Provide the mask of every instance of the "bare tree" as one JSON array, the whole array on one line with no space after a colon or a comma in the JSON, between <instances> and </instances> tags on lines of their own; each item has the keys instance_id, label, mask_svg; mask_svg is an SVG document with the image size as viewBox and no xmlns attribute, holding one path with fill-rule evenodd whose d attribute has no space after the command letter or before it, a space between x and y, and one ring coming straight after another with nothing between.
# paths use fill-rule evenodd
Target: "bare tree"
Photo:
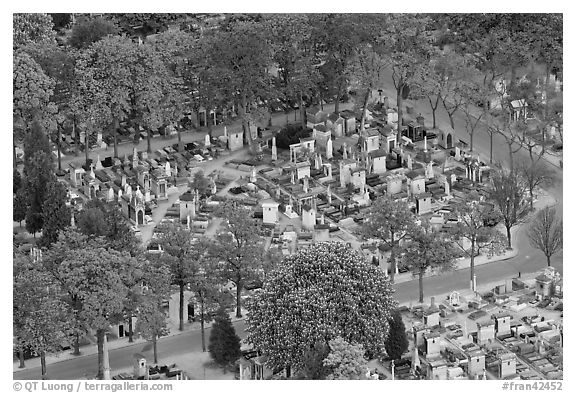
<instances>
[{"instance_id":1,"label":"bare tree","mask_svg":"<svg viewBox=\"0 0 576 393\"><path fill-rule=\"evenodd\" d=\"M534 191L538 187L549 186L553 184L554 178L553 172L540 161L533 162L528 160L525 160L519 164L518 170L526 183L526 187L529 193L530 210L533 210Z\"/></svg>"},{"instance_id":2,"label":"bare tree","mask_svg":"<svg viewBox=\"0 0 576 393\"><path fill-rule=\"evenodd\" d=\"M550 260L551 256L561 250L563 246L563 223L562 218L558 219L555 208L551 207L547 207L539 212L532 221L527 231L527 235L532 246L542 251L547 259L547 265L550 266L551 264Z\"/></svg>"},{"instance_id":3,"label":"bare tree","mask_svg":"<svg viewBox=\"0 0 576 393\"><path fill-rule=\"evenodd\" d=\"M489 192L489 198L493 201L506 229L509 249L511 246L511 228L521 222L529 211L529 203L525 197L526 185L519 173L514 171L506 171L503 169L498 169L492 178L492 186Z\"/></svg>"}]
</instances>

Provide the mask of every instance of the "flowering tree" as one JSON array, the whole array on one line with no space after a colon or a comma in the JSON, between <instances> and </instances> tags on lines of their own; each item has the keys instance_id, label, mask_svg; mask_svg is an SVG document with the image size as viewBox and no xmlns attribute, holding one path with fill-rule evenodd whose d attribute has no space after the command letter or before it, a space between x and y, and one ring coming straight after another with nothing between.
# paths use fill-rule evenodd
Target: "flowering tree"
<instances>
[{"instance_id":1,"label":"flowering tree","mask_svg":"<svg viewBox=\"0 0 576 393\"><path fill-rule=\"evenodd\" d=\"M248 341L268 357L268 365L275 369L289 366L296 371L305 367L305 353L319 342L329 343L334 338L341 337L351 344L362 344L369 358L385 354L384 344L388 333L388 320L397 303L392 297L392 287L382 271L376 267L365 262L364 257L341 242L328 242L316 244L289 257L268 276L262 289L248 305Z\"/></svg>"},{"instance_id":2,"label":"flowering tree","mask_svg":"<svg viewBox=\"0 0 576 393\"><path fill-rule=\"evenodd\" d=\"M339 336L329 342L330 352L323 362L324 366L329 367L331 371L327 378L333 380L353 380L362 379L366 371L367 362L364 356L363 344L350 344Z\"/></svg>"}]
</instances>

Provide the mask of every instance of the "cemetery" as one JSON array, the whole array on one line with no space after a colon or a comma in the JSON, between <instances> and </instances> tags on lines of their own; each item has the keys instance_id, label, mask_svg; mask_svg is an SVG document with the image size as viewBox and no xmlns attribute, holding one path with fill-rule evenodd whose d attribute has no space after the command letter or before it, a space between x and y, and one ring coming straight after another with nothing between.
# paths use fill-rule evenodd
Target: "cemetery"
<instances>
[{"instance_id":1,"label":"cemetery","mask_svg":"<svg viewBox=\"0 0 576 393\"><path fill-rule=\"evenodd\" d=\"M403 320L406 326L410 347L401 360L388 365L389 371L393 366L396 379L515 379L519 380L562 379L563 372L562 353L563 328L562 307L562 279L554 268L545 268L534 277L522 281L518 279L508 279L485 292L451 293L437 304L433 296L429 305L405 305L401 307ZM551 284L542 291L542 281Z\"/></svg>"}]
</instances>

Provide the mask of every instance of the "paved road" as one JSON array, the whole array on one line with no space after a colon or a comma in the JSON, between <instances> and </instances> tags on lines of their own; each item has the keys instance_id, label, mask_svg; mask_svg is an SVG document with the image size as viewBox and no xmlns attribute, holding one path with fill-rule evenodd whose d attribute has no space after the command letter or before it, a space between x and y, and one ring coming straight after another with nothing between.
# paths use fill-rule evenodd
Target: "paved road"
<instances>
[{"instance_id":1,"label":"paved road","mask_svg":"<svg viewBox=\"0 0 576 393\"><path fill-rule=\"evenodd\" d=\"M518 233L518 256L509 260L475 267L479 286L486 282L502 280L506 278L516 277L519 271L526 273L534 272L546 266L545 259L540 252L530 246L524 232L525 228L521 228ZM54 364L48 365L49 375L54 379L73 379L96 374L97 356L92 355ZM464 269L446 275L426 278L424 282L426 296L437 295L468 288L469 282L469 269ZM200 332L195 331L161 339L159 346L160 356L165 358L171 354L181 354L200 348ZM111 350L110 359L112 370L130 366L132 354L141 350L143 345ZM418 281L395 284L396 297L399 302L418 301ZM474 138L474 149L480 152L485 159L489 155L489 138L483 126L479 126ZM562 170L550 163L546 164L553 170L557 178L556 185L548 190L557 201L559 208L562 212ZM494 160L508 163L508 148L502 136L494 136ZM38 379L41 371L37 368L13 373L15 379ZM457 114L455 124L458 137L467 142L468 136L465 131L463 116ZM415 103L415 111L431 119L431 112L425 100ZM443 108L439 108L437 115L437 122L440 127L449 125L448 117ZM552 264L562 272L562 254L552 257ZM382 87L393 102L395 95L390 81ZM236 330L241 337L245 337L244 322L236 322ZM187 134L186 139L203 140L202 134ZM286 115L275 115L275 125L285 121ZM525 150L519 154L523 157L529 156ZM125 149L131 153L133 144ZM82 161L83 157L76 157L75 161Z\"/></svg>"},{"instance_id":2,"label":"paved road","mask_svg":"<svg viewBox=\"0 0 576 393\"><path fill-rule=\"evenodd\" d=\"M97 373L97 354L94 354L47 365L47 372L50 379L66 380L86 378L95 376ZM201 350L201 334L200 330L186 332L181 334L160 339L158 345L158 354L160 362L164 359L170 364L170 355L179 355ZM151 349L144 351L144 347L150 347L147 344L141 343L131 346L110 350L110 366L114 375L114 371L132 366L132 355L141 352L152 354ZM41 379L41 371L39 367L14 372L12 377L16 380ZM233 322L237 333L241 338L246 338L245 325L245 321ZM210 327L205 332L207 339L210 333Z\"/></svg>"}]
</instances>

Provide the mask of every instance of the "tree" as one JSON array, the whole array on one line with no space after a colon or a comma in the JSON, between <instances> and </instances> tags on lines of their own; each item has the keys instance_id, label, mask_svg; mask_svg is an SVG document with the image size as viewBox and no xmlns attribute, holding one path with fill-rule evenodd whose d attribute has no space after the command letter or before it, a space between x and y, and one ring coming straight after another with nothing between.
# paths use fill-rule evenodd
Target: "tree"
<instances>
[{"instance_id":1,"label":"tree","mask_svg":"<svg viewBox=\"0 0 576 393\"><path fill-rule=\"evenodd\" d=\"M27 346L40 355L42 379L46 379L46 354L58 351L64 337L67 327L65 305L54 294L54 287L49 276L40 266L32 264L29 258L19 256L15 258L13 295L14 303L13 311L16 328L16 333Z\"/></svg>"},{"instance_id":2,"label":"tree","mask_svg":"<svg viewBox=\"0 0 576 393\"><path fill-rule=\"evenodd\" d=\"M128 289L124 281L127 275L131 274L135 264L134 260L127 255L114 250L97 247L84 246L83 248L71 250L59 266L58 272L66 287L73 295L77 295L81 301L80 316L96 333L98 348L98 379L104 379L104 336L110 325L120 322L123 317L124 302L128 293Z\"/></svg>"},{"instance_id":3,"label":"tree","mask_svg":"<svg viewBox=\"0 0 576 393\"><path fill-rule=\"evenodd\" d=\"M204 198L211 193L211 181L205 176L203 170L198 170L200 171L195 172L192 180L190 183L190 188L196 192L197 192L200 197Z\"/></svg>"},{"instance_id":4,"label":"tree","mask_svg":"<svg viewBox=\"0 0 576 393\"><path fill-rule=\"evenodd\" d=\"M471 153L473 150L474 134L477 128L484 116L487 112L478 108L479 103L483 103L485 107L489 101L490 91L484 87L484 86L469 79L458 86L457 93L462 99L461 110L464 115L466 132L470 135L470 140L469 144ZM490 161L492 164L493 156L493 134L489 131L490 139Z\"/></svg>"},{"instance_id":5,"label":"tree","mask_svg":"<svg viewBox=\"0 0 576 393\"><path fill-rule=\"evenodd\" d=\"M15 13L13 16L13 48L16 49L29 43L41 43L45 44L54 42L55 38L55 33L53 30L53 26L52 18L49 14L39 13Z\"/></svg>"},{"instance_id":6,"label":"tree","mask_svg":"<svg viewBox=\"0 0 576 393\"><path fill-rule=\"evenodd\" d=\"M71 35L69 39L69 44L73 47L80 49L86 49L92 44L109 35L116 35L117 30L113 23L101 17L86 20L76 23L72 29Z\"/></svg>"},{"instance_id":7,"label":"tree","mask_svg":"<svg viewBox=\"0 0 576 393\"><path fill-rule=\"evenodd\" d=\"M49 14L51 17L54 25L53 29L57 31L68 28L72 22L72 14L68 13L51 13Z\"/></svg>"},{"instance_id":8,"label":"tree","mask_svg":"<svg viewBox=\"0 0 576 393\"><path fill-rule=\"evenodd\" d=\"M420 77L428 63L431 47L429 43L428 32L426 31L429 19L420 15L412 14L391 14L388 19L383 40L392 65L392 77L397 96L398 118L397 140L400 144L403 112L403 101L408 95L410 88Z\"/></svg>"},{"instance_id":9,"label":"tree","mask_svg":"<svg viewBox=\"0 0 576 393\"><path fill-rule=\"evenodd\" d=\"M24 139L34 120L40 122L48 119L50 114L54 112L55 108L50 103L50 99L53 94L54 82L51 78L46 75L38 63L29 55L21 50L15 52L13 58L13 108L14 130L14 140L13 155L14 167L16 162L16 145ZM38 128L43 127L39 123Z\"/></svg>"},{"instance_id":10,"label":"tree","mask_svg":"<svg viewBox=\"0 0 576 393\"><path fill-rule=\"evenodd\" d=\"M240 339L236 333L231 321L230 316L223 310L215 317L215 321L211 330L208 349L213 360L219 365L224 366L231 364L240 358Z\"/></svg>"},{"instance_id":11,"label":"tree","mask_svg":"<svg viewBox=\"0 0 576 393\"><path fill-rule=\"evenodd\" d=\"M533 248L537 248L543 252L547 259L547 266L551 265L550 257L562 249L563 245L563 222L561 218L559 219L555 208L551 207L547 207L537 213L527 231L527 235Z\"/></svg>"},{"instance_id":12,"label":"tree","mask_svg":"<svg viewBox=\"0 0 576 393\"><path fill-rule=\"evenodd\" d=\"M534 191L539 187L546 187L552 185L554 181L554 173L541 161L531 162L526 160L520 163L518 170L522 177L526 183L526 187L529 193L530 210L533 210Z\"/></svg>"},{"instance_id":13,"label":"tree","mask_svg":"<svg viewBox=\"0 0 576 393\"><path fill-rule=\"evenodd\" d=\"M26 178L28 174L33 171L33 159L36 152L42 152L46 154L46 159L52 162L52 153L49 141L46 133L38 121L34 121L30 129L27 133L24 140L24 175Z\"/></svg>"},{"instance_id":14,"label":"tree","mask_svg":"<svg viewBox=\"0 0 576 393\"><path fill-rule=\"evenodd\" d=\"M285 258L284 262L269 274L262 289L248 302L248 334L247 341L268 358L268 365L272 368L284 368L289 366L294 370L302 370L306 365L305 355L316 343L326 343L339 336L352 344L362 344L370 358L384 354L384 343L389 330L388 325L391 310L396 307L390 283L381 270L365 261L363 256L341 242L316 243L306 249Z\"/></svg>"},{"instance_id":15,"label":"tree","mask_svg":"<svg viewBox=\"0 0 576 393\"><path fill-rule=\"evenodd\" d=\"M367 361L364 356L363 344L353 344L349 343L341 337L337 337L329 341L330 352L323 362L324 366L328 368L331 372L326 379L335 380L354 380L363 379L367 369Z\"/></svg>"},{"instance_id":16,"label":"tree","mask_svg":"<svg viewBox=\"0 0 576 393\"><path fill-rule=\"evenodd\" d=\"M468 200L457 205L455 210L455 214L458 221L452 230L452 234L455 238L455 244L470 260L470 288L474 290L474 267L475 257L482 252L487 252L488 256L501 253L505 247L506 241L505 237L493 227L486 226L486 222L491 216L494 209L492 205L481 202L479 196L475 194L471 194Z\"/></svg>"},{"instance_id":17,"label":"tree","mask_svg":"<svg viewBox=\"0 0 576 393\"><path fill-rule=\"evenodd\" d=\"M70 225L71 219L70 209L66 205L66 197L67 191L65 185L54 179L47 184L47 189L46 198L43 204L42 210L44 226L43 227L43 234L40 240L39 245L43 247L49 247L58 240L58 235L61 230Z\"/></svg>"},{"instance_id":18,"label":"tree","mask_svg":"<svg viewBox=\"0 0 576 393\"><path fill-rule=\"evenodd\" d=\"M23 183L22 176L19 171L15 166L13 169L13 194L15 195L21 188Z\"/></svg>"},{"instance_id":19,"label":"tree","mask_svg":"<svg viewBox=\"0 0 576 393\"><path fill-rule=\"evenodd\" d=\"M385 343L385 348L389 358L395 360L399 360L408 349L409 345L406 333L406 328L402 319L401 313L397 310L393 312L392 316L389 320L389 334Z\"/></svg>"},{"instance_id":20,"label":"tree","mask_svg":"<svg viewBox=\"0 0 576 393\"><path fill-rule=\"evenodd\" d=\"M159 264L148 262L145 266L145 276L146 285L142 294L143 298L138 307L138 318L136 330L145 338L153 342L154 363L158 364L157 344L158 338L166 335L170 332L166 324L166 315L162 308L162 302L168 299L170 294L170 272L168 268Z\"/></svg>"},{"instance_id":21,"label":"tree","mask_svg":"<svg viewBox=\"0 0 576 393\"><path fill-rule=\"evenodd\" d=\"M44 225L44 216L43 208L47 193L47 187L50 182L55 181L55 176L53 172L51 159L42 151L37 151L33 156L30 163L30 167L29 171L26 175L26 192L28 196L28 210L26 214L26 228L28 232L34 234L42 229Z\"/></svg>"},{"instance_id":22,"label":"tree","mask_svg":"<svg viewBox=\"0 0 576 393\"><path fill-rule=\"evenodd\" d=\"M511 228L522 222L530 208L529 204L525 196L526 186L523 180L517 172L500 169L491 177L492 186L489 192L489 199L494 202L496 208L505 227L508 241L508 247L511 248Z\"/></svg>"},{"instance_id":23,"label":"tree","mask_svg":"<svg viewBox=\"0 0 576 393\"><path fill-rule=\"evenodd\" d=\"M260 223L253 218L251 211L233 202L226 202L219 205L216 215L224 219L224 229L216 234L214 243L210 251L213 259L223 262L220 271L223 278L234 283L236 287L236 318L242 317L241 308L241 292L246 281L252 279L257 278L262 269L262 264L264 252L264 247L261 237L262 230Z\"/></svg>"},{"instance_id":24,"label":"tree","mask_svg":"<svg viewBox=\"0 0 576 393\"><path fill-rule=\"evenodd\" d=\"M328 368L324 365L324 361L330 352L330 346L325 342L319 341L311 345L309 349L305 350L303 354L302 361L304 366L301 372L303 372L305 379L312 380L325 380L329 373Z\"/></svg>"},{"instance_id":25,"label":"tree","mask_svg":"<svg viewBox=\"0 0 576 393\"><path fill-rule=\"evenodd\" d=\"M454 268L455 259L458 255L451 241L441 233L436 231L428 223L423 223L421 226L413 228L409 235L410 239L404 246L403 265L409 268L413 275L417 276L419 281L419 302L423 304L424 298L424 289L423 284L424 274L430 269L438 269L444 271L450 270Z\"/></svg>"},{"instance_id":26,"label":"tree","mask_svg":"<svg viewBox=\"0 0 576 393\"><path fill-rule=\"evenodd\" d=\"M192 239L190 231L175 225L172 225L164 227L158 240L165 252L162 256L162 262L166 264L170 271L172 276L172 283L179 286L179 330L183 332L184 326L184 292L187 286L192 280L198 269L197 261L202 251L197 245L192 243Z\"/></svg>"},{"instance_id":27,"label":"tree","mask_svg":"<svg viewBox=\"0 0 576 393\"><path fill-rule=\"evenodd\" d=\"M139 243L129 226L129 222L115 203L108 202L104 202L100 200L89 200L76 218L78 228L83 234L94 237L103 237L109 246L118 251L128 251L132 256L136 256L139 251Z\"/></svg>"},{"instance_id":28,"label":"tree","mask_svg":"<svg viewBox=\"0 0 576 393\"><path fill-rule=\"evenodd\" d=\"M399 244L407 237L415 222L415 217L405 202L397 201L388 196L377 198L372 204L369 209L363 227L363 232L364 236L370 239L376 239L391 250L391 254L389 260L391 271L390 279L393 283L396 271L398 248Z\"/></svg>"},{"instance_id":29,"label":"tree","mask_svg":"<svg viewBox=\"0 0 576 393\"><path fill-rule=\"evenodd\" d=\"M20 227L22 222L26 217L28 206L28 195L27 197L24 187L18 190L13 199L13 220L19 223Z\"/></svg>"},{"instance_id":30,"label":"tree","mask_svg":"<svg viewBox=\"0 0 576 393\"><path fill-rule=\"evenodd\" d=\"M271 93L271 76L268 69L271 64L271 58L272 52L264 31L257 23L249 21L235 21L230 24L226 30L217 29L212 30L201 39L201 45L207 50L202 64L203 70L200 76L202 86L200 90L215 89L221 97L227 101L231 101L237 106L244 130L245 139L250 146L253 140L249 129L258 99L265 100Z\"/></svg>"}]
</instances>

